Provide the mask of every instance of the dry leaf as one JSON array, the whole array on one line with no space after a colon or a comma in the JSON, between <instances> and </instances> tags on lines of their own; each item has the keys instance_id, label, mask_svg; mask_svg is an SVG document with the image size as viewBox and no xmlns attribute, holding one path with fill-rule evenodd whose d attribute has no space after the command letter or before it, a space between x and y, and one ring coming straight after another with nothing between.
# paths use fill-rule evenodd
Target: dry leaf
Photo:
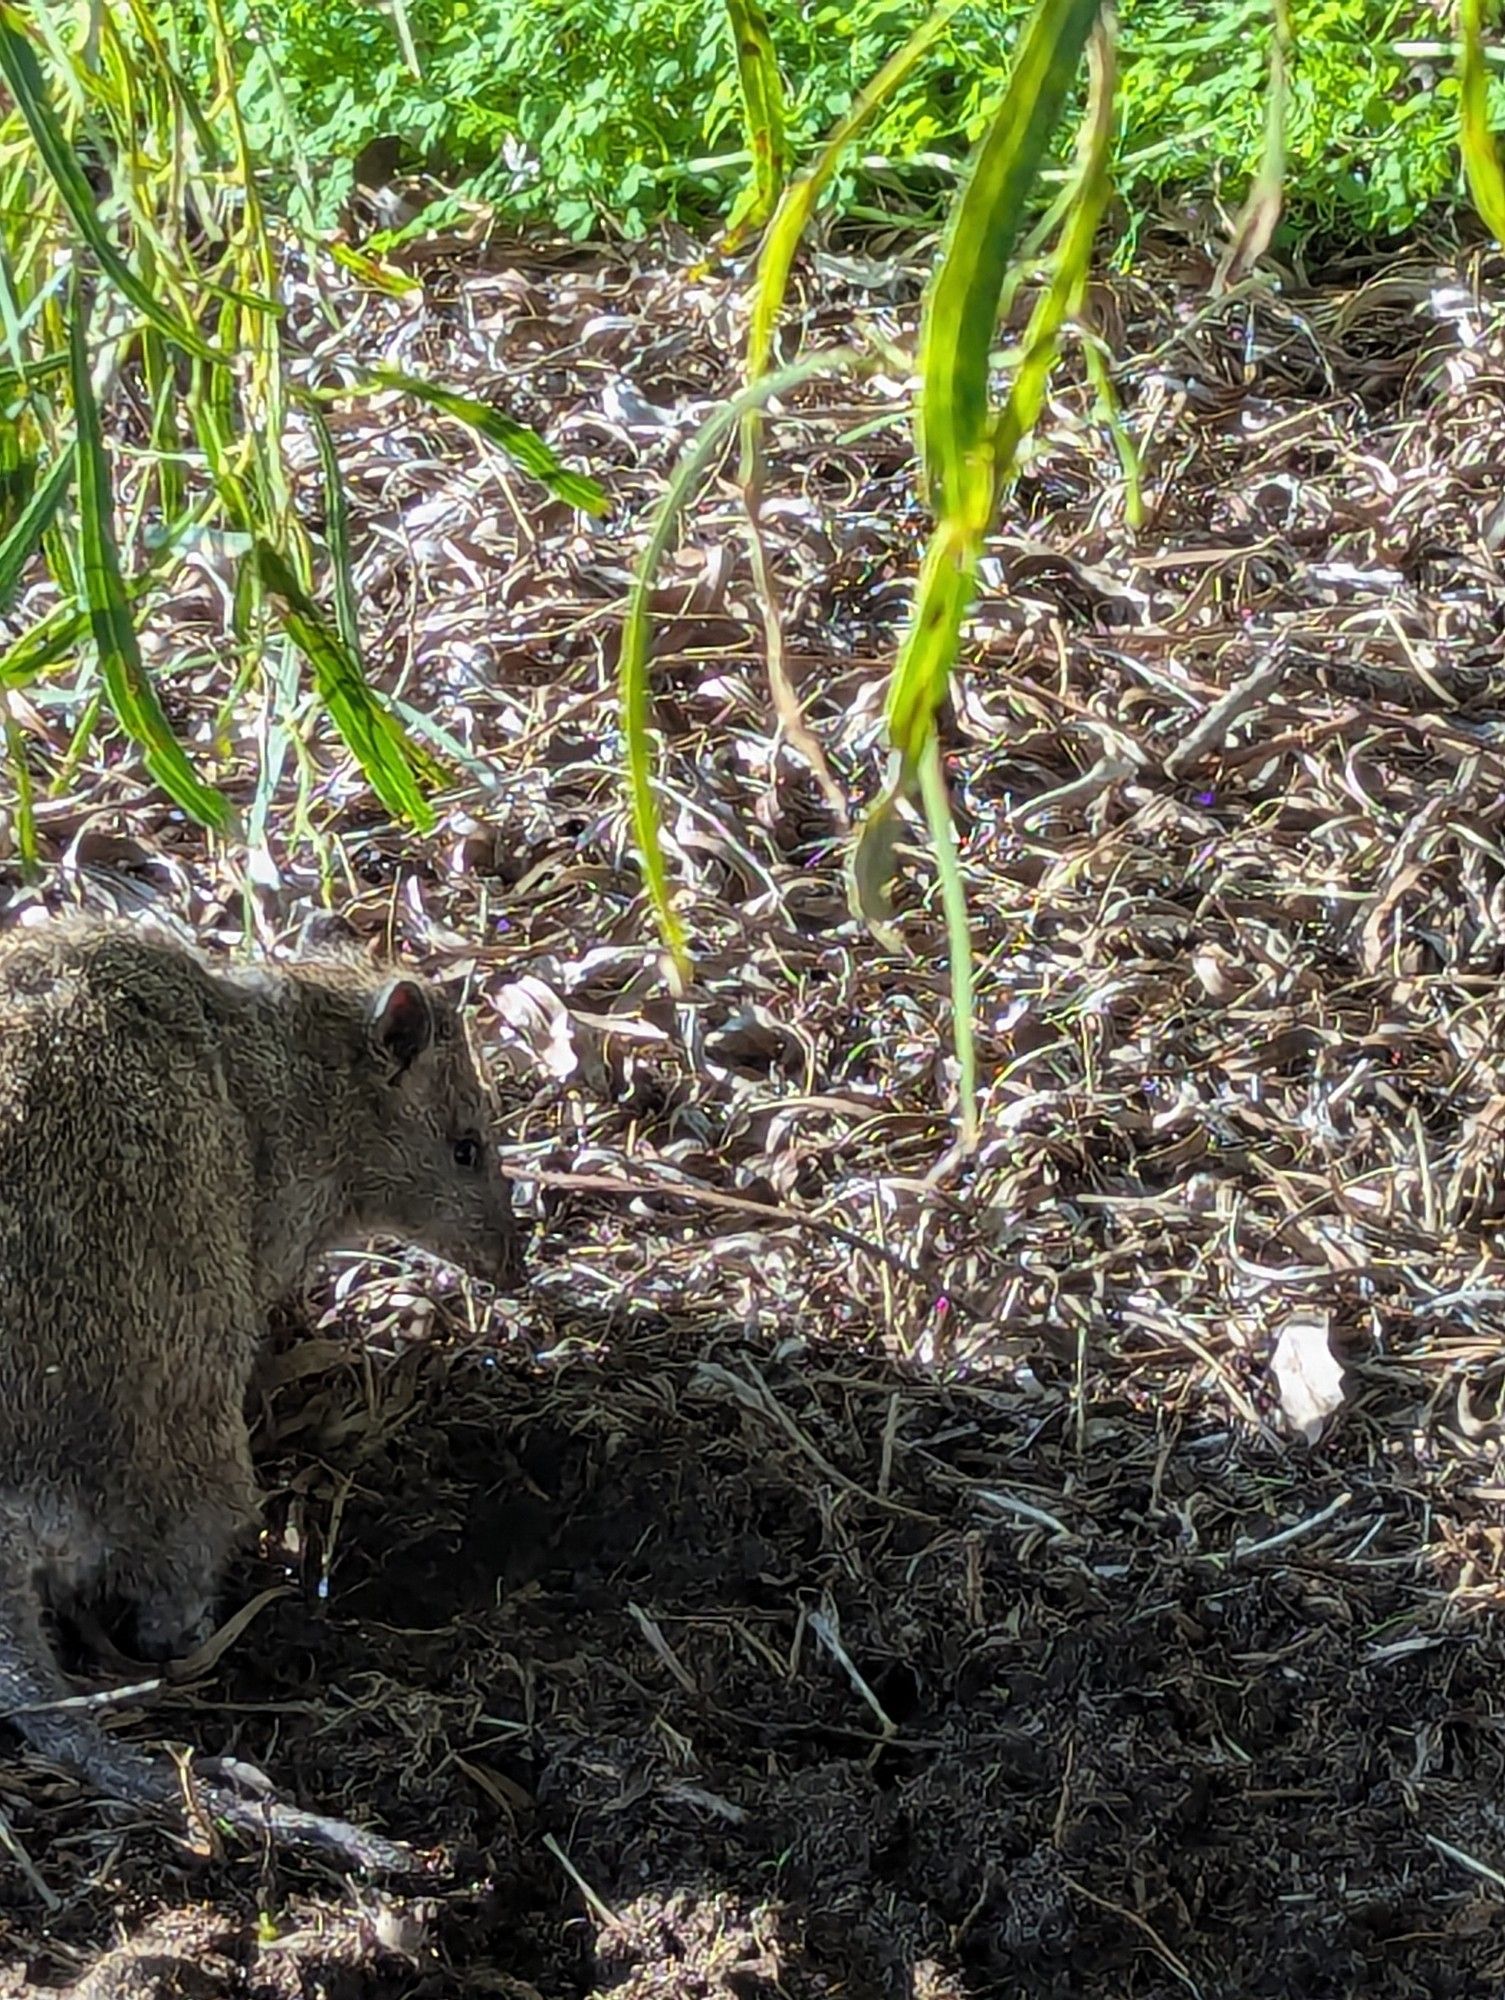
<instances>
[{"instance_id":1,"label":"dry leaf","mask_svg":"<svg viewBox=\"0 0 1505 2000\"><path fill-rule=\"evenodd\" d=\"M526 974L492 995L492 1007L547 1074L562 1080L574 1074L580 1063L570 1012L556 994L540 980Z\"/></svg>"},{"instance_id":2,"label":"dry leaf","mask_svg":"<svg viewBox=\"0 0 1505 2000\"><path fill-rule=\"evenodd\" d=\"M1331 1354L1329 1314L1315 1311L1294 1314L1287 1321L1277 1341L1271 1365L1279 1391L1282 1412L1289 1427L1309 1444L1317 1443L1329 1418L1343 1405L1344 1366Z\"/></svg>"}]
</instances>

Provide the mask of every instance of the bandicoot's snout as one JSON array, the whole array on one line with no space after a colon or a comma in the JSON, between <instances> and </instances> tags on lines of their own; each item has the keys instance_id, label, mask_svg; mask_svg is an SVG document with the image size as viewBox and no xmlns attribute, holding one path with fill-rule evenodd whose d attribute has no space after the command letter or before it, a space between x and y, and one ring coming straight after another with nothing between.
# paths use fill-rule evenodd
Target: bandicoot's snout
<instances>
[{"instance_id":1,"label":"bandicoot's snout","mask_svg":"<svg viewBox=\"0 0 1505 2000\"><path fill-rule=\"evenodd\" d=\"M527 1286L528 1262L524 1249L524 1233L512 1211L510 1182L493 1178L477 1203L430 1222L417 1238L431 1253L504 1292L518 1294Z\"/></svg>"}]
</instances>

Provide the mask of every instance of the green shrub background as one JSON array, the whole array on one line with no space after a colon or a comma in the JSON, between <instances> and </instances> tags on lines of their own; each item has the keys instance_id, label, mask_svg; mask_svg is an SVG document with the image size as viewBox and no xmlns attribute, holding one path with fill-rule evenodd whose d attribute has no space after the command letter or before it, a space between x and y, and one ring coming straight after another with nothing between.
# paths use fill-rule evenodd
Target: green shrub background
<instances>
[{"instance_id":1,"label":"green shrub background","mask_svg":"<svg viewBox=\"0 0 1505 2000\"><path fill-rule=\"evenodd\" d=\"M579 236L608 226L634 236L665 216L704 225L723 215L744 171L735 79L722 0L408 0L407 13L423 74L415 79L404 62L390 13L362 0L289 0L260 9L232 0L230 16L243 40L244 98L253 140L272 166L291 167L298 128L322 224L329 224L350 185L350 163L367 140L392 134L435 170L528 221L546 221ZM1448 57L1416 58L1397 44L1440 39L1444 24L1426 0L1292 0L1293 60L1287 232L1345 242L1405 231L1428 205L1456 194L1456 90ZM1128 212L1128 245L1163 200L1213 191L1236 207L1260 151L1271 28L1267 0L1124 0L1118 180ZM903 168L897 180L849 169L832 195L847 210L940 197L948 181L923 155L961 156L998 97L1025 0L995 0L960 12L936 53L877 127L867 148ZM819 136L922 16L903 0L767 0L786 80L796 145ZM274 65L293 121L281 109L269 66Z\"/></svg>"}]
</instances>

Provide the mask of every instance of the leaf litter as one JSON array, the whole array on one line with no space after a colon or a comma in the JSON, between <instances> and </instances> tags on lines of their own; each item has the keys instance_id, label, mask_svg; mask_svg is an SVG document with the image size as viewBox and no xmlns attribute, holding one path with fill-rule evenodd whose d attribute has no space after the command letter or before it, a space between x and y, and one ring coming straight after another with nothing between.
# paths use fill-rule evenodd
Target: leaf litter
<instances>
[{"instance_id":1,"label":"leaf litter","mask_svg":"<svg viewBox=\"0 0 1505 2000\"><path fill-rule=\"evenodd\" d=\"M421 1894L242 1849L211 1865L18 1751L0 1767L0 1994L792 1996L1496 1994L1505 1978L1501 1165L1505 1152L1505 782L1501 266L1397 261L1313 291L1207 293L1213 259L1166 238L1147 274L1099 282L1092 300L1143 466L1148 525L1129 533L1118 451L1069 365L989 551L944 737L977 942L984 1144L954 1161L943 926L917 823L903 834L891 950L847 917L842 816L774 724L729 455L655 587L654 705L672 861L697 968L684 999L662 986L622 801L614 653L635 551L683 441L735 383L744 306L733 284L608 253L474 246L422 265L422 300L385 297L291 286L310 386L406 369L499 404L608 486L614 513L594 526L535 491L443 412L394 400L335 412L367 660L458 773L429 838L395 828L323 730L299 753L259 696L219 714L229 589L206 554L143 637L172 720L242 810L273 742L284 759L251 875L155 799L116 742L102 738L38 813L50 899L169 914L208 939L278 941L332 888L362 928L470 996L508 1113L506 1160L537 1229L532 1296L513 1305L410 1258L345 1259L286 1315L255 1398L266 1533L237 1569L220 1639L119 1726L241 1757L331 1811L445 1857ZM883 783L882 695L923 543L903 382L808 383L770 424L763 529L781 583L789 668L854 818ZM922 272L823 260L799 281L803 338L912 337ZM12 710L42 782L61 767L71 712L49 687ZM38 899L7 866L5 922L34 919Z\"/></svg>"}]
</instances>

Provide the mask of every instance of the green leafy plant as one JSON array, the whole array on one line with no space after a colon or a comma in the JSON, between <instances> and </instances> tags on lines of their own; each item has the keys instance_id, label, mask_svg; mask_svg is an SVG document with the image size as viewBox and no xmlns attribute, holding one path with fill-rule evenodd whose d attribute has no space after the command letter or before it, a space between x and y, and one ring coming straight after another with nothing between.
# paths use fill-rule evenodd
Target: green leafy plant
<instances>
[{"instance_id":1,"label":"green leafy plant","mask_svg":"<svg viewBox=\"0 0 1505 2000\"><path fill-rule=\"evenodd\" d=\"M724 0L731 34L744 111L744 123L752 164L752 176L734 207L721 248L724 255L752 231L768 221L782 193L788 169L784 92L774 44L763 7L754 0Z\"/></svg>"},{"instance_id":2,"label":"green leafy plant","mask_svg":"<svg viewBox=\"0 0 1505 2000\"><path fill-rule=\"evenodd\" d=\"M511 218L543 220L580 236L607 227L635 236L665 216L716 227L754 173L724 0L410 0L404 11L418 70L406 58L392 17L368 0L226 0L249 131L260 156L289 176L303 175L326 225L349 190L352 160L370 140L389 135L467 192L496 201ZM1419 0L1304 0L1291 21L1284 236L1350 242L1407 230L1431 203L1457 198L1456 84L1436 13ZM1272 21L1267 0L1124 0L1113 174L1123 209L1122 254L1131 254L1142 229L1180 197L1237 204L1262 153ZM824 197L843 213L899 206L942 213L965 155L986 128L1028 13L1027 0L973 0L871 122L864 156L846 154ZM810 153L925 17L912 0L762 0L761 12L782 81L782 128L792 157ZM1058 185L1045 181L1033 199L1043 207ZM1078 81L1070 108L1079 117L1085 101Z\"/></svg>"}]
</instances>

